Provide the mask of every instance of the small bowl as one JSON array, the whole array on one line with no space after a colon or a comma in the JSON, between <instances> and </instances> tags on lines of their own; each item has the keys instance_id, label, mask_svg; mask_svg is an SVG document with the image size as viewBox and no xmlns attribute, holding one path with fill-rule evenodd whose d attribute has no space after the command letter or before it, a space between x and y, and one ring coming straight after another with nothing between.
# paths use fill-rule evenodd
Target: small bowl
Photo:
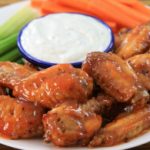
<instances>
[{"instance_id":1,"label":"small bowl","mask_svg":"<svg viewBox=\"0 0 150 150\"><path fill-rule=\"evenodd\" d=\"M21 41L21 37L24 31L32 21L27 24L20 30L17 41L17 44L19 48L19 50L23 57L30 62L35 65L40 67L45 68L58 64L58 63L49 62L38 59L35 57L29 54L24 48ZM94 18L96 20L105 26L110 32L111 36L111 40L109 45L108 46L103 52L108 52L112 51L112 50L114 46L114 37L113 33L111 29L106 23L101 20L97 18L92 16L79 13L68 13L71 14L78 14ZM82 63L84 60L83 61L79 61L71 63L69 64L71 64L75 67L81 67ZM42 17L38 18L36 19L39 19L44 18ZM54 13L57 14L59 13ZM44 16L45 17L48 15Z\"/></svg>"}]
</instances>

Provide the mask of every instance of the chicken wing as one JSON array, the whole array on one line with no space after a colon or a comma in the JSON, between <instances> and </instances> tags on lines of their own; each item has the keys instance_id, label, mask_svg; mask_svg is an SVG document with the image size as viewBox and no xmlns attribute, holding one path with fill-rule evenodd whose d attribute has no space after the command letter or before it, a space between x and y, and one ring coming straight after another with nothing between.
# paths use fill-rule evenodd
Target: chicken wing
<instances>
[{"instance_id":1,"label":"chicken wing","mask_svg":"<svg viewBox=\"0 0 150 150\"><path fill-rule=\"evenodd\" d=\"M88 112L91 112L99 114L105 114L109 113L110 110L112 106L115 102L115 100L111 97L103 92L104 93L99 93L99 95L98 96L93 98L90 100L89 100L85 103L80 105L81 109Z\"/></svg>"},{"instance_id":2,"label":"chicken wing","mask_svg":"<svg viewBox=\"0 0 150 150\"><path fill-rule=\"evenodd\" d=\"M127 28L122 28L115 36L115 49L116 47L115 53L118 53L118 51L117 51L120 46L121 45L123 40L124 40L127 35L131 30Z\"/></svg>"},{"instance_id":3,"label":"chicken wing","mask_svg":"<svg viewBox=\"0 0 150 150\"><path fill-rule=\"evenodd\" d=\"M43 122L45 131L45 136L44 136L46 141L50 141L59 146L83 145L87 144L91 138L100 127L102 122L102 120L101 116L96 114L96 113L100 113L105 111L106 110L111 107L112 103L112 98L108 96L104 95L100 95L97 99L93 98L89 100L84 104L80 104L79 106L76 102L64 103L48 112L48 114L45 114L43 118Z\"/></svg>"},{"instance_id":4,"label":"chicken wing","mask_svg":"<svg viewBox=\"0 0 150 150\"><path fill-rule=\"evenodd\" d=\"M123 117L120 117L107 125L97 133L89 145L93 147L102 146L111 146L122 142L126 142L136 136L137 136L147 129L150 128L150 106L146 106L146 107L132 113L127 115L123 115Z\"/></svg>"},{"instance_id":5,"label":"chicken wing","mask_svg":"<svg viewBox=\"0 0 150 150\"><path fill-rule=\"evenodd\" d=\"M14 85L16 85L19 81L20 83L20 80L25 78L36 72L36 70L32 68L17 64L18 63L6 62L0 62L0 85L6 87L13 89Z\"/></svg>"},{"instance_id":6,"label":"chicken wing","mask_svg":"<svg viewBox=\"0 0 150 150\"><path fill-rule=\"evenodd\" d=\"M6 95L6 92L4 88L2 87L0 87L0 95Z\"/></svg>"},{"instance_id":7,"label":"chicken wing","mask_svg":"<svg viewBox=\"0 0 150 150\"><path fill-rule=\"evenodd\" d=\"M146 101L148 100L149 96L148 92L141 87L137 81L137 77L136 75L130 66L123 60L118 56L114 54L110 53L93 52L89 54L88 55L82 67L83 70L85 71L95 79L97 84L108 94L114 98L116 100L120 102L129 102L136 103L139 99L140 101L144 99Z\"/></svg>"},{"instance_id":8,"label":"chicken wing","mask_svg":"<svg viewBox=\"0 0 150 150\"><path fill-rule=\"evenodd\" d=\"M0 96L0 136L12 139L31 138L31 137L40 136L43 134L42 117L44 111L42 107L29 102L21 101L18 100L14 98L12 98L8 96Z\"/></svg>"},{"instance_id":9,"label":"chicken wing","mask_svg":"<svg viewBox=\"0 0 150 150\"><path fill-rule=\"evenodd\" d=\"M92 78L88 76L88 74L80 69L73 68L71 65L67 64L61 64L49 68L39 72L27 78L22 81L17 85L15 87L13 92L14 96L24 98L29 100L33 102L37 102L48 108L52 108L66 101L73 100L77 100L81 102L84 102L91 95L93 88L93 82Z\"/></svg>"},{"instance_id":10,"label":"chicken wing","mask_svg":"<svg viewBox=\"0 0 150 150\"><path fill-rule=\"evenodd\" d=\"M140 81L144 87L148 90L150 90L150 54L139 54L141 55L137 55L132 57L127 60L127 61L134 70L136 73Z\"/></svg>"},{"instance_id":11,"label":"chicken wing","mask_svg":"<svg viewBox=\"0 0 150 150\"><path fill-rule=\"evenodd\" d=\"M150 22L147 23L142 25L140 25L138 26L133 29L129 32L122 42L122 43L118 49L117 52L118 52L117 55L118 55L124 59L126 59L138 54L141 54L149 50L150 46Z\"/></svg>"}]
</instances>

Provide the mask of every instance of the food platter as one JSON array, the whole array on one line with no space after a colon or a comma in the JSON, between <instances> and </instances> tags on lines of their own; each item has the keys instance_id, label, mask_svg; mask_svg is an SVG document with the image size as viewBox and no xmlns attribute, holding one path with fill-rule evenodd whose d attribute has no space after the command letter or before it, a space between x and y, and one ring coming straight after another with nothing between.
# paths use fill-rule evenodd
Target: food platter
<instances>
[{"instance_id":1,"label":"food platter","mask_svg":"<svg viewBox=\"0 0 150 150\"><path fill-rule=\"evenodd\" d=\"M54 146L50 144L45 144L43 140L41 139L35 139L19 140L14 140L0 139L0 143L11 147L25 150L31 150L35 149L50 150L48 149L55 150L60 150L58 149L63 150L63 149L66 150L66 149L69 150L77 149L80 150L85 150L88 148L86 147L84 148L80 147L76 148L78 147L65 148L61 148ZM131 148L136 147L140 145L144 144L150 141L150 133L147 133L127 143L122 144L115 146L111 147L107 147L95 148L93 149L102 150L122 150Z\"/></svg>"},{"instance_id":2,"label":"food platter","mask_svg":"<svg viewBox=\"0 0 150 150\"><path fill-rule=\"evenodd\" d=\"M53 144L48 144L44 143L43 139L34 139L20 140L16 140L0 139L0 143L11 147L20 149L29 150L38 149L47 150L52 149L50 150L64 149L73 150L71 149L76 149L83 150L88 148L81 147L75 148L77 147L65 148L61 148L51 145ZM118 146L106 147L96 148L94 149L103 150L116 150L127 149L135 147L146 143L150 142L150 132L148 132L126 143L117 145ZM27 1L23 2L22 2L5 7L0 9L0 24L2 23L10 17L16 11L25 5L29 4L28 3Z\"/></svg>"}]
</instances>

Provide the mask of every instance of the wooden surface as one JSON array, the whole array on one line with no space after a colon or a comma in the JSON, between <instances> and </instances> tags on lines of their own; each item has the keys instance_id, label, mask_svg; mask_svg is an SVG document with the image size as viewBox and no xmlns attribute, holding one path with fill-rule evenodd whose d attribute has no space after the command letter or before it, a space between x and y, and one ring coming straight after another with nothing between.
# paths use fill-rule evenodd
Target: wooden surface
<instances>
[{"instance_id":1,"label":"wooden surface","mask_svg":"<svg viewBox=\"0 0 150 150\"><path fill-rule=\"evenodd\" d=\"M150 143L147 143L147 144L134 148L128 150L150 150ZM2 6L6 5L20 1L21 0L0 0L0 6ZM11 148L0 144L0 150L17 150L15 149ZM143 0L146 2L147 1L150 5L150 0Z\"/></svg>"},{"instance_id":2,"label":"wooden surface","mask_svg":"<svg viewBox=\"0 0 150 150\"><path fill-rule=\"evenodd\" d=\"M20 1L21 0L0 0L0 6L2 6L6 5Z\"/></svg>"}]
</instances>

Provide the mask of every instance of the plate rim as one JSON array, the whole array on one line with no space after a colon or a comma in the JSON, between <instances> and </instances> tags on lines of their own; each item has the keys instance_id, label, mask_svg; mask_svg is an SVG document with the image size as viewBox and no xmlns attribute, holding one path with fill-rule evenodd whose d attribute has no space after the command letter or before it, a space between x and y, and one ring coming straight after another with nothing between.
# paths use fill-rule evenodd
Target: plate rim
<instances>
[{"instance_id":1,"label":"plate rim","mask_svg":"<svg viewBox=\"0 0 150 150\"><path fill-rule=\"evenodd\" d=\"M133 139L126 143L123 143L115 146L107 147L103 147L91 148L89 149L104 150L118 150L125 149L134 148L147 143L150 142L150 131L149 131L145 133L144 134L137 137ZM28 140L33 141L37 139L33 139L19 140L12 140L0 138L0 144L14 148L28 150L34 150L29 148L26 149L26 148L16 144L12 145L13 142L19 143L17 142L26 141ZM77 147L63 148L58 148L58 147L47 144L43 144L46 145L48 145L49 149L56 149L54 150L62 149L60 150L64 149L66 150L66 149L70 150L77 149ZM1 9L6 8L12 6L18 5L24 3L24 4L28 4L29 0L23 0L20 2L16 2L18 3L8 5L0 8ZM79 147L80 150L83 149L88 149L88 147L81 147L81 148ZM134 142L134 141L139 141L135 144L137 145L133 144ZM44 142L41 138L42 143L44 143ZM141 140L141 139L145 139L146 140ZM119 148L122 147L121 149ZM147 137L149 138L146 138Z\"/></svg>"}]
</instances>

